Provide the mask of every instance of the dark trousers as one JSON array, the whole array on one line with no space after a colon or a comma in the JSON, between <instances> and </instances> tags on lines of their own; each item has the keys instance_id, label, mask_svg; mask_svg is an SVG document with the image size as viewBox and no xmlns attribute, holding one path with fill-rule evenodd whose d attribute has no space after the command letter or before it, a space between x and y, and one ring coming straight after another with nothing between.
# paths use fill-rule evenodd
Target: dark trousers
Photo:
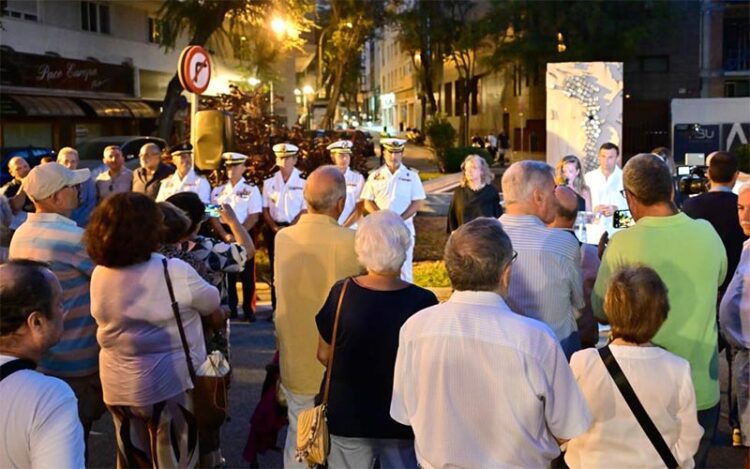
<instances>
[{"instance_id":1,"label":"dark trousers","mask_svg":"<svg viewBox=\"0 0 750 469\"><path fill-rule=\"evenodd\" d=\"M240 279L242 286L243 301L242 308L247 318L255 314L255 294L256 290L255 279L255 257L248 259L244 266L244 270L238 273L227 273L228 284L227 300L232 316L237 316L238 297L237 282Z\"/></svg>"},{"instance_id":2,"label":"dark trousers","mask_svg":"<svg viewBox=\"0 0 750 469\"><path fill-rule=\"evenodd\" d=\"M700 441L699 447L694 457L695 465L696 468L701 468L706 467L707 459L709 450L714 438L720 415L720 403L717 403L716 405L708 409L698 411L697 413L698 423L704 428L704 433Z\"/></svg>"},{"instance_id":3,"label":"dark trousers","mask_svg":"<svg viewBox=\"0 0 750 469\"><path fill-rule=\"evenodd\" d=\"M263 234L269 258L271 279L270 280L272 308L274 312L276 309L276 298L274 266L275 252L275 237L277 232L271 229L268 224L264 224L263 229ZM277 222L278 227L285 227L290 225L287 223L281 223Z\"/></svg>"}]
</instances>

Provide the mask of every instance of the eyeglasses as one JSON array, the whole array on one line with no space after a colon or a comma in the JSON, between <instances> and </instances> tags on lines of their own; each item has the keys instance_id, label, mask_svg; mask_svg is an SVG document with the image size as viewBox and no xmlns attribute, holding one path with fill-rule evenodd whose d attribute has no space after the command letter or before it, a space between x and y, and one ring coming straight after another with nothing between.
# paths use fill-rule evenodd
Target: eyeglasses
<instances>
[{"instance_id":1,"label":"eyeglasses","mask_svg":"<svg viewBox=\"0 0 750 469\"><path fill-rule=\"evenodd\" d=\"M623 198L627 198L626 195L628 191L624 189L619 191Z\"/></svg>"},{"instance_id":2,"label":"eyeglasses","mask_svg":"<svg viewBox=\"0 0 750 469\"><path fill-rule=\"evenodd\" d=\"M512 264L517 260L518 254L514 249L512 254L511 259L509 263L510 264Z\"/></svg>"}]
</instances>

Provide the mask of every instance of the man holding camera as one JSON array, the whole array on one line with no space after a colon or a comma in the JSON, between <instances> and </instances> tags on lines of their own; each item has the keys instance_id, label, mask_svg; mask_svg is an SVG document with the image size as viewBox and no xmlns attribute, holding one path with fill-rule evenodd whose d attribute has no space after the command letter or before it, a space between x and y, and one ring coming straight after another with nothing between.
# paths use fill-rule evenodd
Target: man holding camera
<instances>
[{"instance_id":1,"label":"man holding camera","mask_svg":"<svg viewBox=\"0 0 750 469\"><path fill-rule=\"evenodd\" d=\"M746 238L740 225L737 210L738 196L731 191L738 177L738 162L735 156L730 153L722 151L717 151L709 155L707 159L708 170L707 174L710 184L709 191L694 197L687 198L683 204L683 211L693 219L703 219L709 221L721 238L727 253L728 267L726 279L720 286L720 292L723 294L739 262L742 249L742 245Z\"/></svg>"}]
</instances>

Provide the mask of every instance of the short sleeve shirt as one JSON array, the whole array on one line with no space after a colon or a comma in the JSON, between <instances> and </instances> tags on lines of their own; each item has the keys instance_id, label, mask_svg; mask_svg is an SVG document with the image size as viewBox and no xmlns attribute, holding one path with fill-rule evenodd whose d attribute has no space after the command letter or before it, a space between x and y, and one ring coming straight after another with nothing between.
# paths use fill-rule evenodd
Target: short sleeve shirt
<instances>
[{"instance_id":1,"label":"short sleeve shirt","mask_svg":"<svg viewBox=\"0 0 750 469\"><path fill-rule=\"evenodd\" d=\"M162 180L156 200L158 202L164 201L171 196L177 193L186 192L192 192L197 194L204 203L208 203L210 199L211 188L209 182L203 177L197 175L193 169L184 178L180 178L179 172L176 172L170 176Z\"/></svg>"},{"instance_id":2,"label":"short sleeve shirt","mask_svg":"<svg viewBox=\"0 0 750 469\"><path fill-rule=\"evenodd\" d=\"M399 330L409 317L421 310L438 303L436 296L428 290L412 285L393 291L378 291L361 286L354 280L350 280L342 305L339 321L327 416L330 432L338 436L369 438L413 438L413 433L409 427L394 421L389 415L393 381L393 372L398 346ZM344 281L339 281L332 287L327 299L315 319L320 335L327 343L331 344L334 319Z\"/></svg>"},{"instance_id":3,"label":"short sleeve shirt","mask_svg":"<svg viewBox=\"0 0 750 469\"><path fill-rule=\"evenodd\" d=\"M108 171L104 171L97 175L95 180L97 196L98 200L102 200L108 196L117 193L132 191L133 172L129 169L123 167L118 175L113 178Z\"/></svg>"},{"instance_id":4,"label":"short sleeve shirt","mask_svg":"<svg viewBox=\"0 0 750 469\"><path fill-rule=\"evenodd\" d=\"M346 184L346 199L344 208L341 215L338 220L339 224L343 225L344 223L354 210L357 203L360 199L364 184L364 176L348 167L344 175ZM349 228L356 228L356 224L354 224Z\"/></svg>"},{"instance_id":5,"label":"short sleeve shirt","mask_svg":"<svg viewBox=\"0 0 750 469\"><path fill-rule=\"evenodd\" d=\"M387 209L402 214L414 200L424 200L426 196L423 185L417 173L401 165L393 174L385 164L370 174L362 190L361 199L375 202L380 209ZM414 234L413 218L405 221L410 230Z\"/></svg>"},{"instance_id":6,"label":"short sleeve shirt","mask_svg":"<svg viewBox=\"0 0 750 469\"><path fill-rule=\"evenodd\" d=\"M211 202L215 204L229 204L236 214L239 221L243 224L249 215L262 212L262 201L259 189L253 184L241 180L234 186L229 182L214 189L211 195Z\"/></svg>"},{"instance_id":7,"label":"short sleeve shirt","mask_svg":"<svg viewBox=\"0 0 750 469\"><path fill-rule=\"evenodd\" d=\"M271 216L274 221L281 223L291 223L302 210L306 210L306 204L304 200L304 189L306 181L302 178L299 169L293 168L292 173L285 183L281 171L277 171L273 176L265 180L263 184L262 204L263 208L268 208Z\"/></svg>"}]
</instances>

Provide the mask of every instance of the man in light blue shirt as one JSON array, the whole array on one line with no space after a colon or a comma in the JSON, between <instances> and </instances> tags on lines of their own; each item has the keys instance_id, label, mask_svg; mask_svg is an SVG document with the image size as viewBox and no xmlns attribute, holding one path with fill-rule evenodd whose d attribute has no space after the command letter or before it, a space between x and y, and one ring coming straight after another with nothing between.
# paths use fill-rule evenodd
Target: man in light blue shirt
<instances>
[{"instance_id":1,"label":"man in light blue shirt","mask_svg":"<svg viewBox=\"0 0 750 469\"><path fill-rule=\"evenodd\" d=\"M585 305L583 294L583 280L580 264L580 252L577 240L569 233L545 226L555 220L558 204L555 194L554 171L548 164L536 161L520 161L510 166L503 176L502 189L506 206L504 215L499 218L504 230L509 236L519 256L512 271L508 295L508 303L512 310L520 314L542 321L554 331L568 359L581 345L576 322L579 312Z\"/></svg>"}]
</instances>

